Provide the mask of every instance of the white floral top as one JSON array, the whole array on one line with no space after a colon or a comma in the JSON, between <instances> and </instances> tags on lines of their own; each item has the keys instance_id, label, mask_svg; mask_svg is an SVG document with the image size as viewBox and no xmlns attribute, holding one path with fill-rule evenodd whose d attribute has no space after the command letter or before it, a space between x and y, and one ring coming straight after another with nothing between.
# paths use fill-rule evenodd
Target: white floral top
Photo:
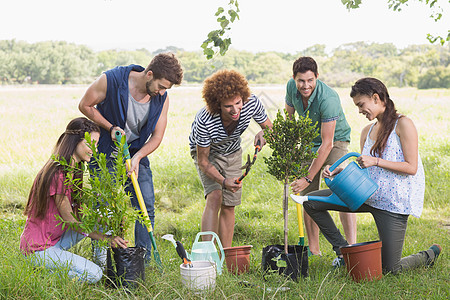
<instances>
[{"instance_id":1,"label":"white floral top","mask_svg":"<svg viewBox=\"0 0 450 300\"><path fill-rule=\"evenodd\" d=\"M369 176L378 184L379 188L365 203L375 208L395 213L406 215L412 215L416 217L420 217L423 208L423 204L425 187L425 180L424 171L421 159L419 154L418 161L418 167L416 175L406 175L393 172L380 167L374 166L368 168ZM405 161L399 136L395 133L397 122L388 139L386 146L380 158L391 161L398 162ZM369 137L373 124L367 135L363 150L361 154L371 156L370 151L374 143Z\"/></svg>"}]
</instances>

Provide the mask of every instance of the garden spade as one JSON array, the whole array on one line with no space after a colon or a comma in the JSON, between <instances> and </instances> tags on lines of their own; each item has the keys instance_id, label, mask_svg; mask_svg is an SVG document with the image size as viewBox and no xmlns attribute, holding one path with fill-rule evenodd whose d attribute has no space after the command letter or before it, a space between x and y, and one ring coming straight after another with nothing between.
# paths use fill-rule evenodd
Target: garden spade
<instances>
[{"instance_id":1,"label":"garden spade","mask_svg":"<svg viewBox=\"0 0 450 300\"><path fill-rule=\"evenodd\" d=\"M133 171L131 174L131 178L132 182L140 208L145 218L148 222L147 229L149 233L153 249L154 258L160 272L163 273L163 268L162 264L153 233L153 229L149 218L147 209L146 208L135 172ZM126 164L129 171L131 168L131 159L129 151L127 142L125 140L124 145L124 155L126 159ZM117 141L122 141L122 135L120 131L116 131L115 133Z\"/></svg>"},{"instance_id":2,"label":"garden spade","mask_svg":"<svg viewBox=\"0 0 450 300\"><path fill-rule=\"evenodd\" d=\"M299 240L298 245L303 246L304 246L308 249L308 256L311 256L312 254L310 251L308 246L305 246L304 238L303 218L302 209L302 204L298 203L296 203L297 212L298 220L299 238ZM296 195L298 195L297 193Z\"/></svg>"},{"instance_id":3,"label":"garden spade","mask_svg":"<svg viewBox=\"0 0 450 300\"><path fill-rule=\"evenodd\" d=\"M299 237L299 241L298 245L304 246L304 233L303 224L302 209L302 205L298 203L296 204L298 220Z\"/></svg>"}]
</instances>

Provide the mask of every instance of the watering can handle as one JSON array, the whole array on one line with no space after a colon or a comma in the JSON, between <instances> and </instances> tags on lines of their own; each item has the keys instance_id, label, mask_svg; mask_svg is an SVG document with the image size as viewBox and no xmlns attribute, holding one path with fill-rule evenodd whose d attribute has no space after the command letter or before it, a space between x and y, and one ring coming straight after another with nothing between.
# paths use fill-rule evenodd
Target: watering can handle
<instances>
[{"instance_id":1,"label":"watering can handle","mask_svg":"<svg viewBox=\"0 0 450 300\"><path fill-rule=\"evenodd\" d=\"M344 161L348 158L353 156L358 157L362 155L356 152L350 152L342 157L338 160L331 166L329 170L331 172L337 167ZM327 178L324 178L325 182L327 185L328 187L331 182L331 179ZM368 174L368 170L366 169L367 168L363 169L357 164L356 164L359 168L363 170L366 174Z\"/></svg>"},{"instance_id":2,"label":"watering can handle","mask_svg":"<svg viewBox=\"0 0 450 300\"><path fill-rule=\"evenodd\" d=\"M200 237L200 236L207 235L212 235L213 237L211 241L214 242L214 238L216 240L220 250L221 256L220 261L221 259L221 264L222 266L225 258L223 247L219 238L215 232L209 231L204 231L206 232L201 232L197 233L194 243L198 241Z\"/></svg>"},{"instance_id":3,"label":"watering can handle","mask_svg":"<svg viewBox=\"0 0 450 300\"><path fill-rule=\"evenodd\" d=\"M337 167L344 161L350 157L356 156L354 157L358 157L362 154L360 154L356 152L351 152L349 153L348 153L339 159L331 166L329 170L331 172Z\"/></svg>"}]
</instances>

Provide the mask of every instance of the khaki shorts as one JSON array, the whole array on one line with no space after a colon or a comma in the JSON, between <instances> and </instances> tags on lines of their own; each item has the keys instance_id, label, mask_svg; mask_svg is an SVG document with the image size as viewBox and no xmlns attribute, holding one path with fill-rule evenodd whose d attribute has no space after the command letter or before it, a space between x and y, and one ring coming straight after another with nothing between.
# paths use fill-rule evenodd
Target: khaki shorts
<instances>
[{"instance_id":1,"label":"khaki shorts","mask_svg":"<svg viewBox=\"0 0 450 300\"><path fill-rule=\"evenodd\" d=\"M304 190L300 193L302 196L307 194L310 192L315 191L320 189L321 176L323 169L326 165L331 165L339 159L348 153L349 142L340 141L336 141L333 143L333 147L325 162L318 174L312 179L312 183ZM349 163L345 161L339 166L344 167ZM310 165L310 163L307 164Z\"/></svg>"},{"instance_id":2,"label":"khaki shorts","mask_svg":"<svg viewBox=\"0 0 450 300\"><path fill-rule=\"evenodd\" d=\"M202 185L204 189L204 195L205 197L210 193L216 190L222 190L222 204L226 206L236 206L241 204L242 189L239 189L237 192L233 193L230 191L222 188L222 185L213 180L200 170L197 159L197 151L192 151L190 156L194 159L194 163L197 169ZM226 178L232 178L239 177L243 174L243 170L241 169L242 163L242 149L239 150L229 155L225 156L218 156L210 155L209 160L214 167L218 170L220 174Z\"/></svg>"}]
</instances>

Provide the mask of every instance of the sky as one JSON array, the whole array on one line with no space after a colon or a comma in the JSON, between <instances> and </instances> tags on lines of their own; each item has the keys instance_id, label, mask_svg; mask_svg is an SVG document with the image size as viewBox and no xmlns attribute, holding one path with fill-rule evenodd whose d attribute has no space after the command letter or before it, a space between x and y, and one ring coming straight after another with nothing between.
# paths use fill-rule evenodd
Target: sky
<instances>
[{"instance_id":1,"label":"sky","mask_svg":"<svg viewBox=\"0 0 450 300\"><path fill-rule=\"evenodd\" d=\"M96 51L112 49L133 50L143 48L153 51L170 46L175 46L190 51L201 50L200 46L206 38L209 31L219 29L214 14L219 6L227 7L229 0L52 0L2 0L0 12L0 40L14 39L31 43L42 41L64 41L87 46ZM325 44L328 52L342 44L360 41L382 43L392 43L400 49L413 44L428 44L426 37L427 33L444 36L450 28L450 5L448 0L437 0L444 10L444 17L436 23L430 16L432 10L415 0L409 0L409 5L398 12L388 9L388 0L362 0L361 8L348 11L339 0L239 0L240 19L231 25L232 29L229 35L232 41L232 48L254 52L273 51L288 53L296 53L316 44Z\"/></svg>"}]
</instances>

